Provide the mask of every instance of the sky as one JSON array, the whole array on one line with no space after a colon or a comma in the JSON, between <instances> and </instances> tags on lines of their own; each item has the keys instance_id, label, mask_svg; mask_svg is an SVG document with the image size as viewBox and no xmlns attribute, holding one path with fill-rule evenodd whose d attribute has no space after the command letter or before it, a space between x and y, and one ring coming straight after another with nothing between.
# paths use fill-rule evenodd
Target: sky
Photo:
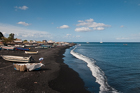
<instances>
[{"instance_id":1,"label":"sky","mask_svg":"<svg viewBox=\"0 0 140 93\"><path fill-rule=\"evenodd\" d=\"M102 39L102 42L140 42L140 0L0 0L0 32L2 32L5 37L8 37L10 33L14 33L15 34L15 38L18 38L24 40L34 40L38 41L47 40L52 40L58 42L64 41L65 42L100 42Z\"/></svg>"}]
</instances>

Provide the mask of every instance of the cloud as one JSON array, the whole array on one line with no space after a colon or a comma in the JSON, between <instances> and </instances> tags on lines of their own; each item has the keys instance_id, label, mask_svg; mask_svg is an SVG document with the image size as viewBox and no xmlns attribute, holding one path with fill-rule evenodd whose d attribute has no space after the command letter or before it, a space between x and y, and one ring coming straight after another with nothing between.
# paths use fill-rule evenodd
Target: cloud
<instances>
[{"instance_id":1,"label":"cloud","mask_svg":"<svg viewBox=\"0 0 140 93\"><path fill-rule=\"evenodd\" d=\"M32 25L21 21L16 24L20 24L26 26Z\"/></svg>"},{"instance_id":2,"label":"cloud","mask_svg":"<svg viewBox=\"0 0 140 93\"><path fill-rule=\"evenodd\" d=\"M119 26L122 28L125 26L123 25Z\"/></svg>"},{"instance_id":3,"label":"cloud","mask_svg":"<svg viewBox=\"0 0 140 93\"><path fill-rule=\"evenodd\" d=\"M76 35L77 39L78 38L82 37L80 35Z\"/></svg>"},{"instance_id":4,"label":"cloud","mask_svg":"<svg viewBox=\"0 0 140 93\"><path fill-rule=\"evenodd\" d=\"M140 4L137 5L140 6Z\"/></svg>"},{"instance_id":5,"label":"cloud","mask_svg":"<svg viewBox=\"0 0 140 93\"><path fill-rule=\"evenodd\" d=\"M25 40L25 39L30 40L41 40L46 39L44 40L53 39L53 36L49 33L45 31L33 30L23 28L15 26L5 24L1 24L0 22L0 31L5 35L3 36L8 37L10 33L14 33L15 34L15 38L19 38Z\"/></svg>"},{"instance_id":6,"label":"cloud","mask_svg":"<svg viewBox=\"0 0 140 93\"><path fill-rule=\"evenodd\" d=\"M87 27L82 27L80 28L76 28L75 31L80 32L85 32L90 31L92 30Z\"/></svg>"},{"instance_id":7,"label":"cloud","mask_svg":"<svg viewBox=\"0 0 140 93\"><path fill-rule=\"evenodd\" d=\"M93 30L104 30L104 27L96 27L98 28L93 28Z\"/></svg>"},{"instance_id":8,"label":"cloud","mask_svg":"<svg viewBox=\"0 0 140 93\"><path fill-rule=\"evenodd\" d=\"M118 40L128 40L129 38L122 37L120 38L115 38Z\"/></svg>"},{"instance_id":9,"label":"cloud","mask_svg":"<svg viewBox=\"0 0 140 93\"><path fill-rule=\"evenodd\" d=\"M94 20L90 18L90 19L85 20L88 22L93 22Z\"/></svg>"},{"instance_id":10,"label":"cloud","mask_svg":"<svg viewBox=\"0 0 140 93\"><path fill-rule=\"evenodd\" d=\"M82 20L78 20L78 22L84 22Z\"/></svg>"},{"instance_id":11,"label":"cloud","mask_svg":"<svg viewBox=\"0 0 140 93\"><path fill-rule=\"evenodd\" d=\"M16 9L27 10L29 8L26 6L24 6L20 7L22 6L17 7L16 5L15 9L18 10Z\"/></svg>"},{"instance_id":12,"label":"cloud","mask_svg":"<svg viewBox=\"0 0 140 93\"><path fill-rule=\"evenodd\" d=\"M88 19L84 21L79 20L78 22L80 23L75 25L78 26L84 26L81 28L85 29L83 28L89 28L87 29L92 28L94 29L92 30L104 30L106 26L107 27L111 27L111 25L107 25L103 23L100 23L94 22L94 20L90 18L91 19ZM79 30L79 28L76 28L75 31Z\"/></svg>"},{"instance_id":13,"label":"cloud","mask_svg":"<svg viewBox=\"0 0 140 93\"><path fill-rule=\"evenodd\" d=\"M59 27L56 28L65 29L70 27L67 25L63 25Z\"/></svg>"},{"instance_id":14,"label":"cloud","mask_svg":"<svg viewBox=\"0 0 140 93\"><path fill-rule=\"evenodd\" d=\"M66 36L71 36L71 34L66 34Z\"/></svg>"},{"instance_id":15,"label":"cloud","mask_svg":"<svg viewBox=\"0 0 140 93\"><path fill-rule=\"evenodd\" d=\"M66 39L75 39L82 38L80 37L82 36L78 35L67 34L63 37Z\"/></svg>"}]
</instances>

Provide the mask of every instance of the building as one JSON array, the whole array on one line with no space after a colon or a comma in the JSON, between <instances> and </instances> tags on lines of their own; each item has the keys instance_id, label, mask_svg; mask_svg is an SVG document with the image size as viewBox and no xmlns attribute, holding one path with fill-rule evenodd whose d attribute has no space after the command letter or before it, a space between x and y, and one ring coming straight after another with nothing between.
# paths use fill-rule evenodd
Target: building
<instances>
[{"instance_id":1,"label":"building","mask_svg":"<svg viewBox=\"0 0 140 93\"><path fill-rule=\"evenodd\" d=\"M14 44L23 44L23 41L20 39L16 39L15 41L14 39Z\"/></svg>"}]
</instances>

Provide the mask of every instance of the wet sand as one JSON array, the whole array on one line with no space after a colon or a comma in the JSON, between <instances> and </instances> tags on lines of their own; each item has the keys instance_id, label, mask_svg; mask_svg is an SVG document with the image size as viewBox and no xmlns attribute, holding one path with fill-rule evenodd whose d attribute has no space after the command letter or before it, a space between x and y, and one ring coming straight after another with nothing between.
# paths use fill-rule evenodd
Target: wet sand
<instances>
[{"instance_id":1,"label":"wet sand","mask_svg":"<svg viewBox=\"0 0 140 93\"><path fill-rule=\"evenodd\" d=\"M10 62L6 61L0 57L0 93L91 93L84 88L84 83L82 80L79 76L78 73L73 70L63 63L63 55L65 51L66 48L70 48L68 47L60 47L45 49L37 49L33 47L29 47L31 48L31 51L39 51L39 54L35 55L31 55L34 59L34 61L32 62L39 63L39 58L42 57L44 58L43 63L45 66L42 67L41 70L37 71L33 71L29 72L26 71L22 72L14 70L13 66L13 62ZM0 53L0 55L8 55L27 56L31 56L24 53L26 52L22 51L15 51L1 50Z\"/></svg>"}]
</instances>

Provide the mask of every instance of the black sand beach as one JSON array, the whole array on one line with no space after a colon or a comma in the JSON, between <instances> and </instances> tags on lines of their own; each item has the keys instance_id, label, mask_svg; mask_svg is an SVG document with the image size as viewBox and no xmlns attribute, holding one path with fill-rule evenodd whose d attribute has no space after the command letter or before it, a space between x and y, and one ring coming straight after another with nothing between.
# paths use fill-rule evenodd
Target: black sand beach
<instances>
[{"instance_id":1,"label":"black sand beach","mask_svg":"<svg viewBox=\"0 0 140 93\"><path fill-rule=\"evenodd\" d=\"M39 51L39 54L35 55L31 55L34 59L33 63L34 62L38 63L39 61L38 59L41 57L45 58L44 59L42 63L46 65L42 67L41 70L37 71L26 72L22 72L14 70L13 66L13 62L10 62L6 61L0 57L0 93L91 93L85 89L84 84L84 83L77 73L66 65L66 64L63 63L63 59L61 58L65 57L63 55L65 51L66 48L70 48L68 47L60 47L45 49L35 49L34 47L30 47L31 49L31 51ZM24 51L15 51L1 50L0 53L0 55L10 55L27 56L31 56L26 54L25 55Z\"/></svg>"}]
</instances>

